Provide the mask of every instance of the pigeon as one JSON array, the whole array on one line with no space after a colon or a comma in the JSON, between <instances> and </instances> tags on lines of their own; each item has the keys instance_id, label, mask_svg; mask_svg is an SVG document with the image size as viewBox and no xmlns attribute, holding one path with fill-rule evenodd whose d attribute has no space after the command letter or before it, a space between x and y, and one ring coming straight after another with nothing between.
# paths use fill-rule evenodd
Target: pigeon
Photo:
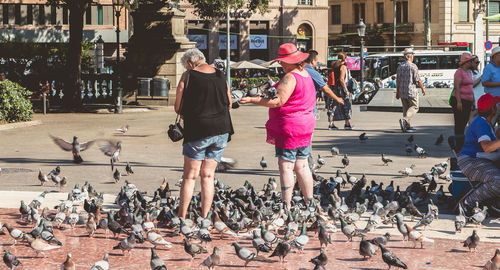
<instances>
[{"instance_id":1,"label":"pigeon","mask_svg":"<svg viewBox=\"0 0 500 270\"><path fill-rule=\"evenodd\" d=\"M194 238L196 237L194 232L192 230L190 226L188 226L183 218L180 218L180 232L187 238Z\"/></svg>"},{"instance_id":2,"label":"pigeon","mask_svg":"<svg viewBox=\"0 0 500 270\"><path fill-rule=\"evenodd\" d=\"M130 255L130 250L132 250L136 245L136 238L134 234L130 234L130 236L129 237L124 239L117 245L112 248L115 249L121 249L122 251L122 255L127 251Z\"/></svg>"},{"instance_id":3,"label":"pigeon","mask_svg":"<svg viewBox=\"0 0 500 270\"><path fill-rule=\"evenodd\" d=\"M342 159L342 163L344 166L345 169L349 164L349 160L346 154L344 154L344 157Z\"/></svg>"},{"instance_id":4,"label":"pigeon","mask_svg":"<svg viewBox=\"0 0 500 270\"><path fill-rule=\"evenodd\" d=\"M5 249L4 248L4 252L3 261L8 268L12 270L13 270L18 266L22 265L22 264L17 258L14 254L10 253L9 250Z\"/></svg>"},{"instance_id":5,"label":"pigeon","mask_svg":"<svg viewBox=\"0 0 500 270\"><path fill-rule=\"evenodd\" d=\"M461 204L458 205L459 211L459 216L458 214L455 218L454 225L455 223L455 231L458 232L462 232L462 228L466 225L466 218L464 214L464 211L461 205Z\"/></svg>"},{"instance_id":6,"label":"pigeon","mask_svg":"<svg viewBox=\"0 0 500 270\"><path fill-rule=\"evenodd\" d=\"M279 240L277 236L273 233L267 230L266 229L264 225L262 225L261 228L261 237L270 247Z\"/></svg>"},{"instance_id":7,"label":"pigeon","mask_svg":"<svg viewBox=\"0 0 500 270\"><path fill-rule=\"evenodd\" d=\"M305 221L304 223L303 221L302 227L301 234L294 239L291 243L292 246L298 249L299 249L300 252L303 253L304 248L307 244L309 240L309 236L307 236L306 225Z\"/></svg>"},{"instance_id":8,"label":"pigeon","mask_svg":"<svg viewBox=\"0 0 500 270\"><path fill-rule=\"evenodd\" d=\"M403 236L403 242L408 236L408 232L407 228L405 223L404 225L403 218L402 214L398 213L395 215L397 223L397 227L399 231Z\"/></svg>"},{"instance_id":9,"label":"pigeon","mask_svg":"<svg viewBox=\"0 0 500 270\"><path fill-rule=\"evenodd\" d=\"M214 247L213 249L213 253L209 256L201 263L200 262L200 266L204 266L208 267L209 270L211 270L213 269L220 264L221 258L219 254L220 254L220 251L218 247Z\"/></svg>"},{"instance_id":10,"label":"pigeon","mask_svg":"<svg viewBox=\"0 0 500 270\"><path fill-rule=\"evenodd\" d=\"M488 208L489 207L485 206L484 205L483 210L477 212L470 217L467 222L470 223L477 225L481 225L481 223L485 220L486 216L486 212Z\"/></svg>"},{"instance_id":11,"label":"pigeon","mask_svg":"<svg viewBox=\"0 0 500 270\"><path fill-rule=\"evenodd\" d=\"M30 246L36 253L37 258L40 253L42 253L46 258L44 251L47 251L60 248L62 246L51 245L38 238L36 239L32 237L29 234L25 234L24 238L27 240L30 245Z\"/></svg>"},{"instance_id":12,"label":"pigeon","mask_svg":"<svg viewBox=\"0 0 500 270\"><path fill-rule=\"evenodd\" d=\"M280 262L284 262L284 259L291 249L291 245L289 242L285 241L281 241L276 247L272 254L269 257L279 256Z\"/></svg>"},{"instance_id":13,"label":"pigeon","mask_svg":"<svg viewBox=\"0 0 500 270\"><path fill-rule=\"evenodd\" d=\"M414 140L414 136L412 135L408 137L407 141L411 144L412 144Z\"/></svg>"},{"instance_id":14,"label":"pigeon","mask_svg":"<svg viewBox=\"0 0 500 270\"><path fill-rule=\"evenodd\" d=\"M48 183L48 179L47 175L45 175L42 171L40 167L39 169L38 180L40 181L40 185L43 186L47 181Z\"/></svg>"},{"instance_id":15,"label":"pigeon","mask_svg":"<svg viewBox=\"0 0 500 270\"><path fill-rule=\"evenodd\" d=\"M326 163L326 162L320 155L319 153L318 156L317 162L320 166L324 166Z\"/></svg>"},{"instance_id":16,"label":"pigeon","mask_svg":"<svg viewBox=\"0 0 500 270\"><path fill-rule=\"evenodd\" d=\"M184 251L190 255L191 255L191 262L197 254L205 253L209 253L203 247L197 244L193 243L192 243L187 239L189 238L184 238Z\"/></svg>"},{"instance_id":17,"label":"pigeon","mask_svg":"<svg viewBox=\"0 0 500 270\"><path fill-rule=\"evenodd\" d=\"M332 146L330 150L333 157L334 156L339 155L340 153L339 149L337 147L333 146Z\"/></svg>"},{"instance_id":18,"label":"pigeon","mask_svg":"<svg viewBox=\"0 0 500 270\"><path fill-rule=\"evenodd\" d=\"M468 247L470 253L471 249L474 249L474 251L477 251L477 245L479 244L480 238L478 235L476 230L473 230L473 231L472 235L467 238L463 243L464 244L463 247Z\"/></svg>"},{"instance_id":19,"label":"pigeon","mask_svg":"<svg viewBox=\"0 0 500 270\"><path fill-rule=\"evenodd\" d=\"M373 238L375 239L370 240L371 243L378 246L380 244L384 245L385 246L388 242L389 241L391 236L389 232L386 233L386 234Z\"/></svg>"},{"instance_id":20,"label":"pigeon","mask_svg":"<svg viewBox=\"0 0 500 270\"><path fill-rule=\"evenodd\" d=\"M407 265L400 260L395 254L385 248L384 245L379 244L382 254L382 259L389 267L390 270L391 266L394 266L399 268L408 269Z\"/></svg>"},{"instance_id":21,"label":"pigeon","mask_svg":"<svg viewBox=\"0 0 500 270\"><path fill-rule=\"evenodd\" d=\"M323 247L324 244L327 249L328 245L328 244L332 244L332 242L331 237L329 233L326 229L323 223L320 223L320 229L318 234L318 238L320 242L320 247Z\"/></svg>"},{"instance_id":22,"label":"pigeon","mask_svg":"<svg viewBox=\"0 0 500 270\"><path fill-rule=\"evenodd\" d=\"M325 266L328 262L328 258L325 252L324 248L321 248L320 250L320 254L317 256L311 259L310 262L314 264L316 266Z\"/></svg>"},{"instance_id":23,"label":"pigeon","mask_svg":"<svg viewBox=\"0 0 500 270\"><path fill-rule=\"evenodd\" d=\"M60 166L56 166L49 174L50 175L59 175L61 171L61 170Z\"/></svg>"},{"instance_id":24,"label":"pigeon","mask_svg":"<svg viewBox=\"0 0 500 270\"><path fill-rule=\"evenodd\" d=\"M73 261L72 258L72 254L68 252L66 260L61 264L61 270L74 270L76 269L76 265Z\"/></svg>"},{"instance_id":25,"label":"pigeon","mask_svg":"<svg viewBox=\"0 0 500 270\"><path fill-rule=\"evenodd\" d=\"M403 175L408 176L414 171L412 170L416 167L413 163L409 168L405 168L405 169L399 171L399 173L401 173Z\"/></svg>"},{"instance_id":26,"label":"pigeon","mask_svg":"<svg viewBox=\"0 0 500 270\"><path fill-rule=\"evenodd\" d=\"M95 232L97 229L97 224L95 219L95 215L92 213L90 213L88 217L88 219L86 225L86 229L89 235L89 237L93 237Z\"/></svg>"},{"instance_id":27,"label":"pigeon","mask_svg":"<svg viewBox=\"0 0 500 270\"><path fill-rule=\"evenodd\" d=\"M439 145L443 142L444 138L443 134L441 134L437 139L435 143L435 145Z\"/></svg>"},{"instance_id":28,"label":"pigeon","mask_svg":"<svg viewBox=\"0 0 500 270\"><path fill-rule=\"evenodd\" d=\"M151 253L150 266L152 270L167 270L167 268L164 263L162 259L158 256L154 248L151 248Z\"/></svg>"},{"instance_id":29,"label":"pigeon","mask_svg":"<svg viewBox=\"0 0 500 270\"><path fill-rule=\"evenodd\" d=\"M365 236L360 232L352 225L347 224L345 220L341 217L340 219L341 223L341 229L344 235L347 237L347 241L352 241L353 237L358 237Z\"/></svg>"},{"instance_id":30,"label":"pigeon","mask_svg":"<svg viewBox=\"0 0 500 270\"><path fill-rule=\"evenodd\" d=\"M260 162L260 165L262 169L263 170L267 168L267 163L263 156L262 157L262 158Z\"/></svg>"},{"instance_id":31,"label":"pigeon","mask_svg":"<svg viewBox=\"0 0 500 270\"><path fill-rule=\"evenodd\" d=\"M203 226L198 230L198 238L201 242L202 244L205 243L210 242L212 241L211 237L210 232L208 229L209 224L206 224L207 227Z\"/></svg>"},{"instance_id":32,"label":"pigeon","mask_svg":"<svg viewBox=\"0 0 500 270\"><path fill-rule=\"evenodd\" d=\"M367 137L366 133L363 133L359 135L359 138L360 142L366 142L364 141L368 140L368 135Z\"/></svg>"},{"instance_id":33,"label":"pigeon","mask_svg":"<svg viewBox=\"0 0 500 270\"><path fill-rule=\"evenodd\" d=\"M408 156L411 155L411 154L413 151L412 147L410 146L412 145L406 144L405 149L405 151Z\"/></svg>"},{"instance_id":34,"label":"pigeon","mask_svg":"<svg viewBox=\"0 0 500 270\"><path fill-rule=\"evenodd\" d=\"M121 174L118 170L118 168L116 168L113 174L113 177L115 181L115 183L119 183L119 182L121 179Z\"/></svg>"},{"instance_id":35,"label":"pigeon","mask_svg":"<svg viewBox=\"0 0 500 270\"><path fill-rule=\"evenodd\" d=\"M391 159L388 159L384 157L384 154L381 154L381 160L383 161L384 165L386 165L387 167L388 163L393 162Z\"/></svg>"},{"instance_id":36,"label":"pigeon","mask_svg":"<svg viewBox=\"0 0 500 270\"><path fill-rule=\"evenodd\" d=\"M409 200L406 207L407 212L410 214L412 222L414 219L414 217L424 218L422 214L413 203L413 201L411 197L409 197Z\"/></svg>"},{"instance_id":37,"label":"pigeon","mask_svg":"<svg viewBox=\"0 0 500 270\"><path fill-rule=\"evenodd\" d=\"M360 242L359 250L359 254L362 256L364 260L370 259L372 256L376 254L376 248L369 240L368 242L364 236L363 236Z\"/></svg>"},{"instance_id":38,"label":"pigeon","mask_svg":"<svg viewBox=\"0 0 500 270\"><path fill-rule=\"evenodd\" d=\"M237 242L233 242L232 245L235 249L236 254L241 260L245 261L244 267L245 265L245 268L248 264L250 262L254 260L259 261L265 262L269 262L269 261L259 256L247 249L240 246Z\"/></svg>"},{"instance_id":39,"label":"pigeon","mask_svg":"<svg viewBox=\"0 0 500 270\"><path fill-rule=\"evenodd\" d=\"M72 210L72 212L68 217L68 225L69 223L73 230L79 220L79 216L76 209L78 207L74 206Z\"/></svg>"},{"instance_id":40,"label":"pigeon","mask_svg":"<svg viewBox=\"0 0 500 270\"><path fill-rule=\"evenodd\" d=\"M415 152L417 153L419 158L424 158L428 156L427 152L422 148L415 144L414 147Z\"/></svg>"},{"instance_id":41,"label":"pigeon","mask_svg":"<svg viewBox=\"0 0 500 270\"><path fill-rule=\"evenodd\" d=\"M252 247L253 246L256 250L258 256L259 252L269 252L273 249L261 238L261 234L258 229L257 229L253 231Z\"/></svg>"},{"instance_id":42,"label":"pigeon","mask_svg":"<svg viewBox=\"0 0 500 270\"><path fill-rule=\"evenodd\" d=\"M413 229L420 228L418 227L424 226L424 232L426 228L426 227L431 225L430 224L434 221L435 216L433 212L428 212L421 220L420 219L414 227L413 225Z\"/></svg>"},{"instance_id":43,"label":"pigeon","mask_svg":"<svg viewBox=\"0 0 500 270\"><path fill-rule=\"evenodd\" d=\"M13 246L17 244L17 240L20 240L24 238L25 234L26 233L18 229L10 227L10 225L6 223L4 223L3 226L4 227L6 228L9 233L9 234L14 240Z\"/></svg>"},{"instance_id":44,"label":"pigeon","mask_svg":"<svg viewBox=\"0 0 500 270\"><path fill-rule=\"evenodd\" d=\"M123 134L124 134L128 131L129 127L129 125L127 124L123 126L118 129L115 130L119 132Z\"/></svg>"},{"instance_id":45,"label":"pigeon","mask_svg":"<svg viewBox=\"0 0 500 270\"><path fill-rule=\"evenodd\" d=\"M78 142L78 137L74 135L72 143L65 141L65 140L58 137L52 136L54 135L48 135L51 137L55 144L59 146L62 150L67 151L72 151L73 157L73 162L78 164L83 162L83 160L80 154L80 152L84 151L90 147L94 142L94 140L82 143Z\"/></svg>"},{"instance_id":46,"label":"pigeon","mask_svg":"<svg viewBox=\"0 0 500 270\"><path fill-rule=\"evenodd\" d=\"M418 241L421 245L421 248L423 248L423 242L435 243L434 242L434 241L435 240L424 237L422 233L417 231L412 228L407 224L405 224L406 228L408 232L408 237L414 244L413 248L415 248Z\"/></svg>"},{"instance_id":47,"label":"pigeon","mask_svg":"<svg viewBox=\"0 0 500 270\"><path fill-rule=\"evenodd\" d=\"M55 175L51 175L51 179L53 183L54 181L55 186L59 186L59 191L61 191L62 187L66 186L67 182L67 179L65 175L63 178L59 178L61 177Z\"/></svg>"},{"instance_id":48,"label":"pigeon","mask_svg":"<svg viewBox=\"0 0 500 270\"><path fill-rule=\"evenodd\" d=\"M487 270L496 270L500 269L500 249L496 249L496 251L492 259L491 259L485 264L484 269Z\"/></svg>"},{"instance_id":49,"label":"pigeon","mask_svg":"<svg viewBox=\"0 0 500 270\"><path fill-rule=\"evenodd\" d=\"M114 219L114 215L113 212L108 212L107 223L107 229L108 229L112 232L114 237L116 238L121 234L119 233L130 234Z\"/></svg>"},{"instance_id":50,"label":"pigeon","mask_svg":"<svg viewBox=\"0 0 500 270\"><path fill-rule=\"evenodd\" d=\"M113 172L114 170L114 163L115 163L120 160L119 159L120 154L121 150L121 141L118 141L102 140L99 145L101 150L105 155L110 157L111 169Z\"/></svg>"},{"instance_id":51,"label":"pigeon","mask_svg":"<svg viewBox=\"0 0 500 270\"><path fill-rule=\"evenodd\" d=\"M134 171L130 163L128 162L127 162L126 166L125 170L126 168L127 175L133 174L134 172Z\"/></svg>"},{"instance_id":52,"label":"pigeon","mask_svg":"<svg viewBox=\"0 0 500 270\"><path fill-rule=\"evenodd\" d=\"M237 162L236 160L231 158L221 157L221 159L216 168L216 172L225 172L235 167Z\"/></svg>"},{"instance_id":53,"label":"pigeon","mask_svg":"<svg viewBox=\"0 0 500 270\"><path fill-rule=\"evenodd\" d=\"M110 254L106 253L103 258L103 260L99 261L94 264L90 270L109 270L109 264L108 259L109 255Z\"/></svg>"}]
</instances>

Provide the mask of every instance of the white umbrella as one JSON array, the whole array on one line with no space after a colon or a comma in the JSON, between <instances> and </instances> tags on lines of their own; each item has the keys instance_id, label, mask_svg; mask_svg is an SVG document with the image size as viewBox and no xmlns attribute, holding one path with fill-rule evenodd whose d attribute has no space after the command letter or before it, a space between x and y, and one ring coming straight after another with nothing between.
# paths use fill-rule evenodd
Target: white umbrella
<instances>
[{"instance_id":1,"label":"white umbrella","mask_svg":"<svg viewBox=\"0 0 500 270\"><path fill-rule=\"evenodd\" d=\"M265 70L266 68L262 66L252 63L248 61L241 61L239 62L238 62L233 65L231 65L231 68L236 70L237 69L254 69Z\"/></svg>"},{"instance_id":2,"label":"white umbrella","mask_svg":"<svg viewBox=\"0 0 500 270\"><path fill-rule=\"evenodd\" d=\"M262 64L260 65L262 66L270 69L271 68L281 68L282 66L277 62L275 62L271 64L272 61L275 61L273 60L271 61L269 61Z\"/></svg>"}]
</instances>

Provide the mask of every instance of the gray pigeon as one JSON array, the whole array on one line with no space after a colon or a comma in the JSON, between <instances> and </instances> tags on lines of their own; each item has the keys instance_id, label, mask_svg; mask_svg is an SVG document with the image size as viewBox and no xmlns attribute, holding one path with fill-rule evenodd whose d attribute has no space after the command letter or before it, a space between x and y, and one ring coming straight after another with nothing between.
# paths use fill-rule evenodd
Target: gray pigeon
<instances>
[{"instance_id":1,"label":"gray pigeon","mask_svg":"<svg viewBox=\"0 0 500 270\"><path fill-rule=\"evenodd\" d=\"M385 248L383 245L379 244L379 246L382 252L382 259L389 267L390 270L391 266L394 266L399 268L408 269L407 265L403 262L393 253Z\"/></svg>"},{"instance_id":2,"label":"gray pigeon","mask_svg":"<svg viewBox=\"0 0 500 270\"><path fill-rule=\"evenodd\" d=\"M311 259L310 262L314 264L316 266L325 266L328 262L328 257L326 256L324 248L321 248L320 250L320 254L317 256Z\"/></svg>"},{"instance_id":3,"label":"gray pigeon","mask_svg":"<svg viewBox=\"0 0 500 270\"><path fill-rule=\"evenodd\" d=\"M214 247L213 249L213 253L204 260L200 265L201 266L207 266L209 270L215 269L214 268L214 267L219 265L221 260L220 255L219 256L220 251L218 247Z\"/></svg>"},{"instance_id":4,"label":"gray pigeon","mask_svg":"<svg viewBox=\"0 0 500 270\"><path fill-rule=\"evenodd\" d=\"M110 254L106 253L103 258L103 260L96 262L90 270L109 270L109 264L108 259L109 255Z\"/></svg>"},{"instance_id":5,"label":"gray pigeon","mask_svg":"<svg viewBox=\"0 0 500 270\"><path fill-rule=\"evenodd\" d=\"M189 238L184 238L184 248L185 252L192 256L191 261L192 261L197 254L205 253L209 253L203 247L194 243L192 243L187 239Z\"/></svg>"},{"instance_id":6,"label":"gray pigeon","mask_svg":"<svg viewBox=\"0 0 500 270\"><path fill-rule=\"evenodd\" d=\"M5 264L9 269L13 270L18 266L22 265L22 264L17 258L14 254L10 253L9 250L5 249L4 248L4 253L3 260Z\"/></svg>"},{"instance_id":7,"label":"gray pigeon","mask_svg":"<svg viewBox=\"0 0 500 270\"><path fill-rule=\"evenodd\" d=\"M368 242L364 236L363 236L360 242L359 250L359 254L366 260L371 258L372 256L376 254L376 248L369 240Z\"/></svg>"},{"instance_id":8,"label":"gray pigeon","mask_svg":"<svg viewBox=\"0 0 500 270\"><path fill-rule=\"evenodd\" d=\"M277 256L280 258L280 262L284 262L284 259L291 249L291 247L290 243L286 241L283 241L278 244L273 252L270 256L271 257Z\"/></svg>"},{"instance_id":9,"label":"gray pigeon","mask_svg":"<svg viewBox=\"0 0 500 270\"><path fill-rule=\"evenodd\" d=\"M102 140L99 144L100 149L105 155L110 157L111 169L112 172L114 169L114 165L119 159L120 154L121 150L121 141Z\"/></svg>"},{"instance_id":10,"label":"gray pigeon","mask_svg":"<svg viewBox=\"0 0 500 270\"><path fill-rule=\"evenodd\" d=\"M134 171L130 163L128 162L127 162L126 166L125 170L126 168L127 175L133 174L134 172Z\"/></svg>"},{"instance_id":11,"label":"gray pigeon","mask_svg":"<svg viewBox=\"0 0 500 270\"><path fill-rule=\"evenodd\" d=\"M474 251L478 251L476 250L478 243L479 245L480 238L478 235L476 230L473 230L473 232L471 236L469 236L463 243L465 244L462 246L470 248L469 249L470 252L472 248Z\"/></svg>"},{"instance_id":12,"label":"gray pigeon","mask_svg":"<svg viewBox=\"0 0 500 270\"><path fill-rule=\"evenodd\" d=\"M233 242L232 245L235 249L236 254L241 260L245 261L245 262L244 266L247 267L248 263L254 260L264 262L270 262L270 261L257 255L249 250L240 246L237 242Z\"/></svg>"},{"instance_id":13,"label":"gray pigeon","mask_svg":"<svg viewBox=\"0 0 500 270\"><path fill-rule=\"evenodd\" d=\"M309 236L307 236L307 231L306 224L307 223L303 222L302 227L301 234L294 239L291 243L292 246L300 250L298 251L302 253L309 240Z\"/></svg>"},{"instance_id":14,"label":"gray pigeon","mask_svg":"<svg viewBox=\"0 0 500 270\"><path fill-rule=\"evenodd\" d=\"M339 155L340 153L339 148L338 148L334 146L332 146L330 150L333 157L334 156Z\"/></svg>"},{"instance_id":15,"label":"gray pigeon","mask_svg":"<svg viewBox=\"0 0 500 270\"><path fill-rule=\"evenodd\" d=\"M456 232L461 232L463 227L466 225L466 218L464 214L464 211L461 205L461 204L458 205L459 209L459 215L455 217L455 223L454 221L455 227Z\"/></svg>"},{"instance_id":16,"label":"gray pigeon","mask_svg":"<svg viewBox=\"0 0 500 270\"><path fill-rule=\"evenodd\" d=\"M486 216L486 212L488 208L487 206L484 206L482 210L477 212L468 219L468 223L473 223L471 224L479 225L485 220Z\"/></svg>"},{"instance_id":17,"label":"gray pigeon","mask_svg":"<svg viewBox=\"0 0 500 270\"><path fill-rule=\"evenodd\" d=\"M128 238L124 239L117 245L112 248L115 249L121 249L123 255L126 250L129 254L130 252L130 250L133 249L136 245L136 238L134 234L130 234L130 235Z\"/></svg>"},{"instance_id":18,"label":"gray pigeon","mask_svg":"<svg viewBox=\"0 0 500 270\"><path fill-rule=\"evenodd\" d=\"M326 248L327 246L328 248L328 244L332 244L332 242L331 237L329 233L326 229L323 223L320 223L320 229L318 234L318 238L320 242L320 247L323 247L324 244Z\"/></svg>"},{"instance_id":19,"label":"gray pigeon","mask_svg":"<svg viewBox=\"0 0 500 270\"><path fill-rule=\"evenodd\" d=\"M253 246L256 250L258 255L260 251L265 252L269 252L272 250L270 246L261 238L261 234L258 229L257 229L253 231L253 235L252 244Z\"/></svg>"},{"instance_id":20,"label":"gray pigeon","mask_svg":"<svg viewBox=\"0 0 500 270\"><path fill-rule=\"evenodd\" d=\"M262 158L260 162L260 165L263 170L267 168L267 163L263 156L262 157Z\"/></svg>"},{"instance_id":21,"label":"gray pigeon","mask_svg":"<svg viewBox=\"0 0 500 270\"><path fill-rule=\"evenodd\" d=\"M399 231L403 236L403 241L407 238L409 233L403 221L403 217L402 214L398 213L395 215L397 223L397 227Z\"/></svg>"},{"instance_id":22,"label":"gray pigeon","mask_svg":"<svg viewBox=\"0 0 500 270\"><path fill-rule=\"evenodd\" d=\"M167 269L163 261L157 254L154 248L151 248L151 256L150 265L152 270L167 270Z\"/></svg>"},{"instance_id":23,"label":"gray pigeon","mask_svg":"<svg viewBox=\"0 0 500 270\"><path fill-rule=\"evenodd\" d=\"M374 239L370 240L371 243L378 246L380 244L384 245L385 246L388 242L389 241L391 236L389 232L387 232L387 233L381 236L375 237Z\"/></svg>"},{"instance_id":24,"label":"gray pigeon","mask_svg":"<svg viewBox=\"0 0 500 270\"><path fill-rule=\"evenodd\" d=\"M352 225L347 224L343 218L340 218L341 224L341 229L344 234L348 239L347 241L352 241L352 238L355 237L365 236L360 232Z\"/></svg>"},{"instance_id":25,"label":"gray pigeon","mask_svg":"<svg viewBox=\"0 0 500 270\"><path fill-rule=\"evenodd\" d=\"M93 140L91 141L86 142L82 143L78 142L78 137L76 136L73 137L73 141L71 143L66 141L65 140L55 136L51 135L48 135L51 137L55 144L59 146L62 150L67 151L71 151L73 155L73 162L78 164L82 162L83 162L83 160L80 154L80 152L84 151L90 147L94 142Z\"/></svg>"}]
</instances>

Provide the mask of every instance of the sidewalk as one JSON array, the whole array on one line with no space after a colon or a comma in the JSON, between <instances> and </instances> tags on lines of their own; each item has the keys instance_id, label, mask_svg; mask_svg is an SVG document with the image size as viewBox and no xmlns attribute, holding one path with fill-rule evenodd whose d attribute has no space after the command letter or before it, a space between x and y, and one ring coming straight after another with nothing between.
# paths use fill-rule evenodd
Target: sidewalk
<instances>
[{"instance_id":1,"label":"sidewalk","mask_svg":"<svg viewBox=\"0 0 500 270\"><path fill-rule=\"evenodd\" d=\"M448 103L448 100L452 89L448 88L426 88L426 96L421 96L421 90L419 89L420 96L419 97L419 113L452 113L452 110ZM362 110L373 111L402 112L401 100L396 99L396 90L393 88L381 88L368 105L362 105Z\"/></svg>"}]
</instances>

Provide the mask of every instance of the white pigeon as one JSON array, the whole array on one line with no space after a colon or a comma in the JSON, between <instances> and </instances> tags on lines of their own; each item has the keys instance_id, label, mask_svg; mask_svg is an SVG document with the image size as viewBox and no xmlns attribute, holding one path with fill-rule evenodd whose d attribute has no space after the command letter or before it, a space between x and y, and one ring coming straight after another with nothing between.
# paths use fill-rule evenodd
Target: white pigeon
<instances>
[{"instance_id":1,"label":"white pigeon","mask_svg":"<svg viewBox=\"0 0 500 270\"><path fill-rule=\"evenodd\" d=\"M403 175L409 176L412 172L415 167L415 166L413 163L409 168L405 168L405 169L399 171L399 173L401 173Z\"/></svg>"},{"instance_id":2,"label":"white pigeon","mask_svg":"<svg viewBox=\"0 0 500 270\"><path fill-rule=\"evenodd\" d=\"M164 239L163 238L161 235L154 230L151 230L147 232L147 237L148 241L154 245L156 249L157 246L163 246L169 249L172 247L172 244Z\"/></svg>"}]
</instances>

